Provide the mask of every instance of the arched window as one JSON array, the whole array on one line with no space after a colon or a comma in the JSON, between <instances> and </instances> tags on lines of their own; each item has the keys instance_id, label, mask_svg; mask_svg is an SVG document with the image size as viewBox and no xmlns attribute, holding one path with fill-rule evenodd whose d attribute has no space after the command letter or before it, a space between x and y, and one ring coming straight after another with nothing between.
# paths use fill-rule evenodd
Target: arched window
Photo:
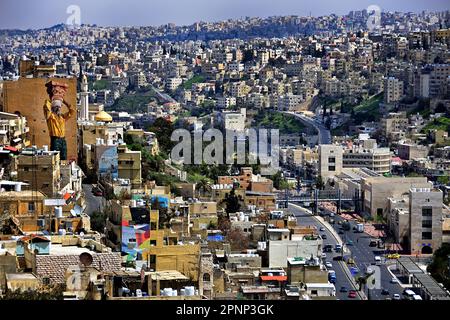
<instances>
[{"instance_id":1,"label":"arched window","mask_svg":"<svg viewBox=\"0 0 450 320\"><path fill-rule=\"evenodd\" d=\"M204 274L203 275L203 280L204 282L208 282L212 281L209 279L211 279L210 274L206 273Z\"/></svg>"}]
</instances>

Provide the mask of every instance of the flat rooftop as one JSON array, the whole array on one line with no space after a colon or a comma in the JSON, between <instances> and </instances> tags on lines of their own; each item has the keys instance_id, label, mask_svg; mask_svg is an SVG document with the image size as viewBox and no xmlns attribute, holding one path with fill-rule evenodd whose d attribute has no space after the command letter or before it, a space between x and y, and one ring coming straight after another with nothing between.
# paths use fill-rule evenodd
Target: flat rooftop
<instances>
[{"instance_id":1,"label":"flat rooftop","mask_svg":"<svg viewBox=\"0 0 450 320\"><path fill-rule=\"evenodd\" d=\"M83 253L96 253L95 251L89 250L91 249L86 247L72 246L63 246L60 244L51 244L50 249L50 255L79 255Z\"/></svg>"}]
</instances>

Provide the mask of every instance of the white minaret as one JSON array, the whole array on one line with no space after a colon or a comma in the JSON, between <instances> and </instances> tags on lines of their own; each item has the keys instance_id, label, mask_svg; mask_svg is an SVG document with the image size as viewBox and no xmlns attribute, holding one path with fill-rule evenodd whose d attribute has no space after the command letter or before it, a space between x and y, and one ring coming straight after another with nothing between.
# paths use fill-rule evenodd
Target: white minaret
<instances>
[{"instance_id":1,"label":"white minaret","mask_svg":"<svg viewBox=\"0 0 450 320\"><path fill-rule=\"evenodd\" d=\"M84 121L88 121L89 119L89 100L88 83L86 75L83 75L82 79L81 88L81 101L80 116L80 120Z\"/></svg>"}]
</instances>

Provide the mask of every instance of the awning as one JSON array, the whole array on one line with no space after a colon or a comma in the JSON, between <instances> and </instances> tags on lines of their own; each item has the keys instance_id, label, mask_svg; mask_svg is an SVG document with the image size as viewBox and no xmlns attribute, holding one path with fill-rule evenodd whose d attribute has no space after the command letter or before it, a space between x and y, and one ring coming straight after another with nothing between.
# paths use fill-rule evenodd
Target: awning
<instances>
[{"instance_id":1,"label":"awning","mask_svg":"<svg viewBox=\"0 0 450 320\"><path fill-rule=\"evenodd\" d=\"M11 152L18 152L18 149L11 146L6 146L2 148L5 150L7 150Z\"/></svg>"},{"instance_id":2,"label":"awning","mask_svg":"<svg viewBox=\"0 0 450 320\"><path fill-rule=\"evenodd\" d=\"M14 143L18 143L22 141L22 139L21 138L17 138L12 140Z\"/></svg>"},{"instance_id":3,"label":"awning","mask_svg":"<svg viewBox=\"0 0 450 320\"><path fill-rule=\"evenodd\" d=\"M260 277L262 281L287 281L287 276L262 276Z\"/></svg>"}]
</instances>

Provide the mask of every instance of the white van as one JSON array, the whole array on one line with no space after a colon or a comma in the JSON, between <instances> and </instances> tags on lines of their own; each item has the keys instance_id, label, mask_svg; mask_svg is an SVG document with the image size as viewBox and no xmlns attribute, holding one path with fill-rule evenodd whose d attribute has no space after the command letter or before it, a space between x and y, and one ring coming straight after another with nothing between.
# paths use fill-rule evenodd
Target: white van
<instances>
[{"instance_id":1,"label":"white van","mask_svg":"<svg viewBox=\"0 0 450 320\"><path fill-rule=\"evenodd\" d=\"M416 294L413 295L413 300L423 300L421 296Z\"/></svg>"},{"instance_id":2,"label":"white van","mask_svg":"<svg viewBox=\"0 0 450 320\"><path fill-rule=\"evenodd\" d=\"M413 298L416 294L415 292L409 289L405 289L403 293L406 296L410 299L414 299Z\"/></svg>"}]
</instances>

